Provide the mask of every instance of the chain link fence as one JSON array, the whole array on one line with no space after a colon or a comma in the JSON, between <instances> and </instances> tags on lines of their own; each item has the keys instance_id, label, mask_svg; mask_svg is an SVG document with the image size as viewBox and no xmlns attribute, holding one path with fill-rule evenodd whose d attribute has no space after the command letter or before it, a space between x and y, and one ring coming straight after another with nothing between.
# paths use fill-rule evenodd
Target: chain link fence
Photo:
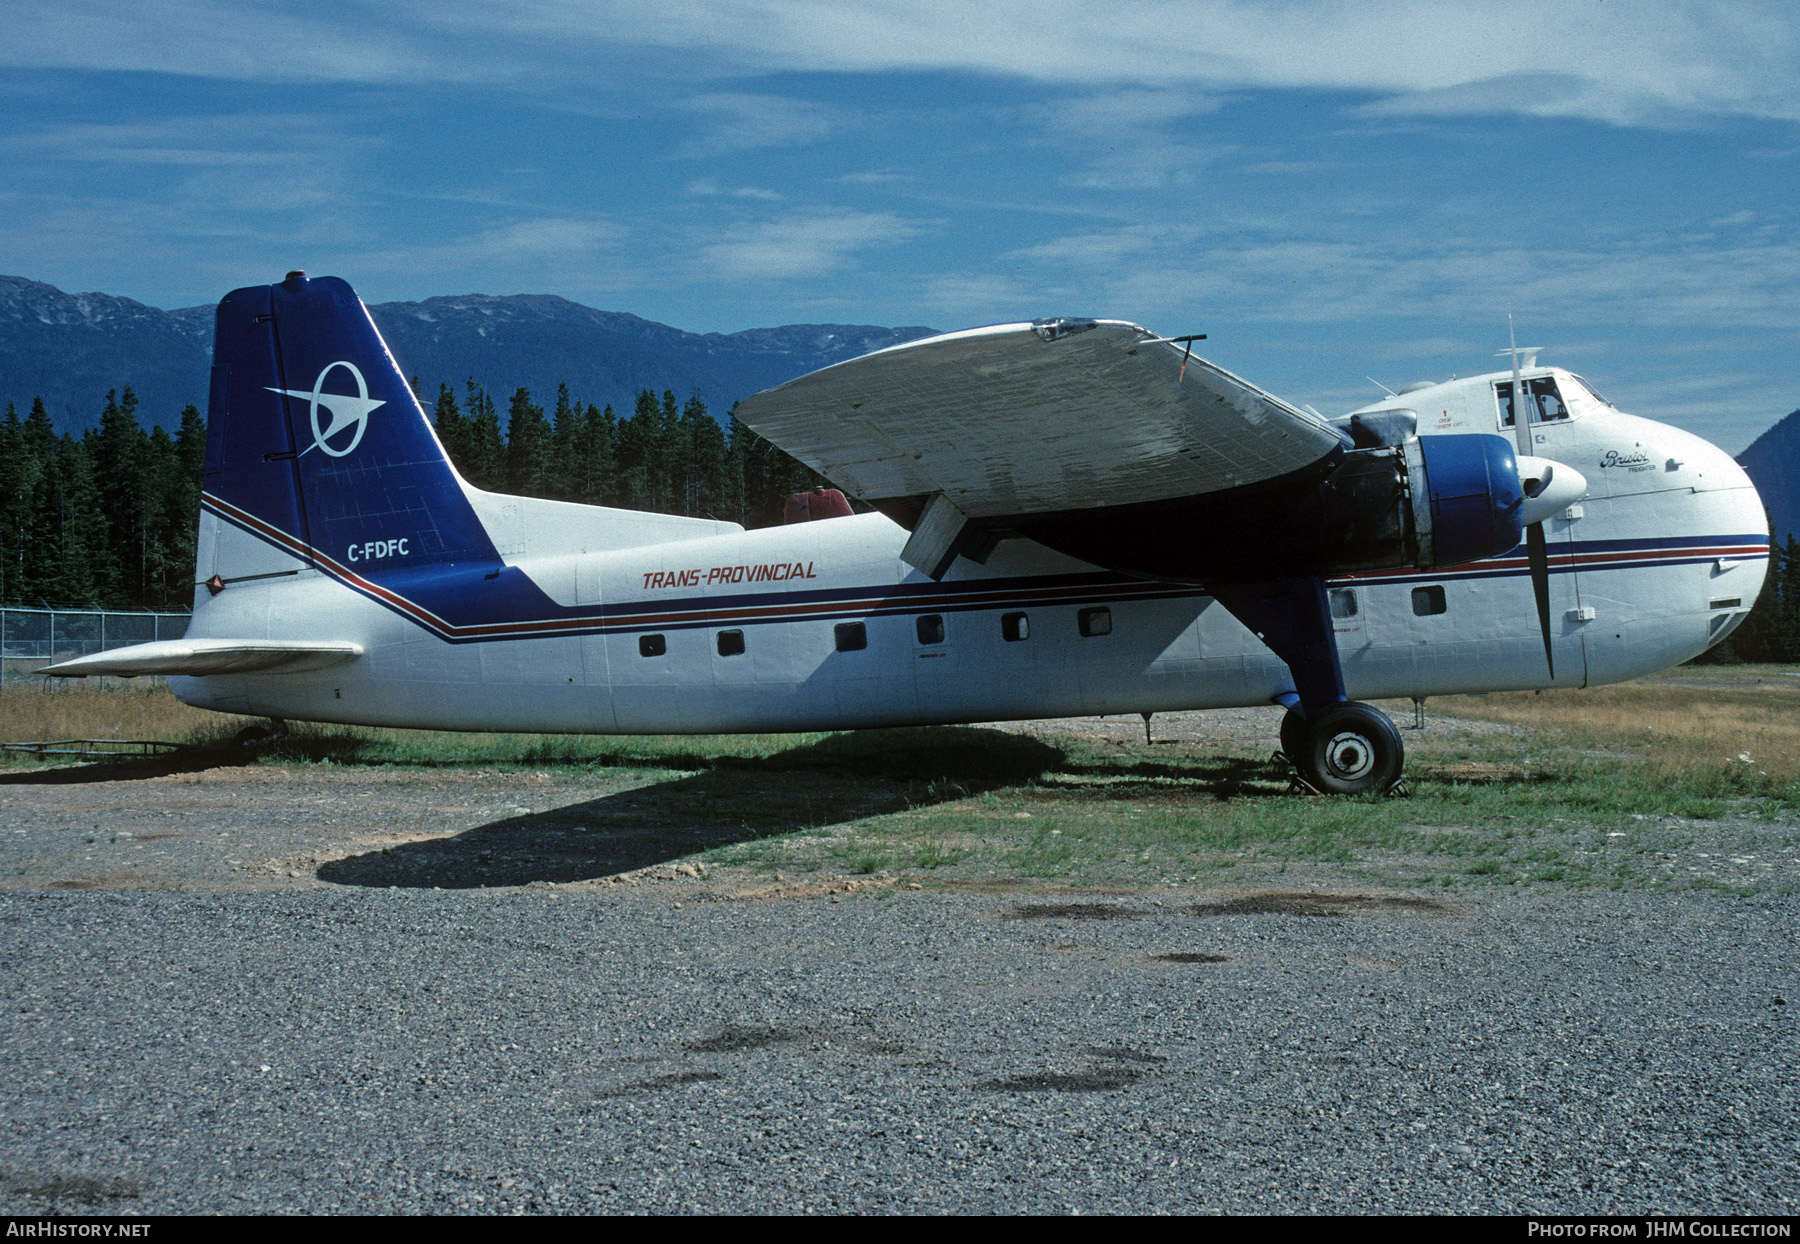
<instances>
[{"instance_id":1,"label":"chain link fence","mask_svg":"<svg viewBox=\"0 0 1800 1244\"><path fill-rule=\"evenodd\" d=\"M35 687L80 681L45 678L37 673L42 667L60 661L133 644L182 638L190 621L190 614L86 610L8 608L0 608L0 691L15 687Z\"/></svg>"}]
</instances>

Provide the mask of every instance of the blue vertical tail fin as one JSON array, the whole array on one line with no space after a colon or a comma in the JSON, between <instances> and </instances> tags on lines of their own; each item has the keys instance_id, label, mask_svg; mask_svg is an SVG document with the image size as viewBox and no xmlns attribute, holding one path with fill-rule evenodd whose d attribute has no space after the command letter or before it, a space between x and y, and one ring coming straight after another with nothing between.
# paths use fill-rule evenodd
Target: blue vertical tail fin
<instances>
[{"instance_id":1,"label":"blue vertical tail fin","mask_svg":"<svg viewBox=\"0 0 1800 1244\"><path fill-rule=\"evenodd\" d=\"M209 412L209 438L203 480L206 508L218 518L310 564L362 574L445 562L498 562L498 555L410 387L356 294L342 279L294 274L282 283L234 290L219 304Z\"/></svg>"}]
</instances>

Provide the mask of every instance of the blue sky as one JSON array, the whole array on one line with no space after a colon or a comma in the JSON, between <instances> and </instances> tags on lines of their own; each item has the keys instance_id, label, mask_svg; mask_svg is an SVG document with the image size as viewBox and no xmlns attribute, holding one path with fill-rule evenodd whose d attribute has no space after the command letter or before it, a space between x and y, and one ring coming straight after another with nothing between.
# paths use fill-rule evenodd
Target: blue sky
<instances>
[{"instance_id":1,"label":"blue sky","mask_svg":"<svg viewBox=\"0 0 1800 1244\"><path fill-rule=\"evenodd\" d=\"M1623 408L1688 427L1735 451L1800 402L1800 17L1786 4L1599 0L1405 3L995 0L986 3L721 0L265 4L246 0L50 0L7 4L0 50L0 271L170 307L203 303L297 267L347 277L369 302L457 293L552 293L701 332L818 321L956 327L1053 314L1128 317L1165 333L1208 332L1207 356L1288 398L1335 415L1408 381L1490 369L1512 311L1522 341L1589 378Z\"/></svg>"}]
</instances>

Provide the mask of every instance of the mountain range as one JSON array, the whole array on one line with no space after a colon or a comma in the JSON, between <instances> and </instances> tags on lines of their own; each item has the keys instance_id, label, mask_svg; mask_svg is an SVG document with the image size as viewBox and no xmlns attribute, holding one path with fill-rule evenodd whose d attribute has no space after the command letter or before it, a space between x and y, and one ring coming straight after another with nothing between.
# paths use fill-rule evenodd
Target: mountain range
<instances>
[{"instance_id":1,"label":"mountain range","mask_svg":"<svg viewBox=\"0 0 1800 1244\"><path fill-rule=\"evenodd\" d=\"M1754 482L1769 512L1772 537L1776 544L1783 544L1789 535L1800 533L1800 409L1787 415L1756 439L1737 459Z\"/></svg>"},{"instance_id":2,"label":"mountain range","mask_svg":"<svg viewBox=\"0 0 1800 1244\"><path fill-rule=\"evenodd\" d=\"M640 389L673 390L682 401L695 391L721 419L734 401L835 362L932 334L933 328L854 325L791 325L729 333L692 333L626 313L597 310L554 295L467 295L371 305L368 309L406 375L417 376L428 407L442 381L458 389L471 377L492 392L503 411L515 388L528 387L539 404L549 405L560 382L578 399L629 413ZM106 392L129 385L140 398L140 420L174 430L184 405L205 407L212 348L213 306L163 310L106 293L68 294L46 283L0 275L0 402L13 401L22 416L40 395L58 431L77 433L97 423Z\"/></svg>"}]
</instances>

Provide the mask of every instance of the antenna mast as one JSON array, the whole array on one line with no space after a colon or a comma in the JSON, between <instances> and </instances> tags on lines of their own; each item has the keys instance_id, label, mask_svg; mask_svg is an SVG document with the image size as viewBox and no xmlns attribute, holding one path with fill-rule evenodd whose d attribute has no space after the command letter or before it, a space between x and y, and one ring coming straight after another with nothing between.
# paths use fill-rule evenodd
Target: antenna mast
<instances>
[{"instance_id":1,"label":"antenna mast","mask_svg":"<svg viewBox=\"0 0 1800 1244\"><path fill-rule=\"evenodd\" d=\"M1530 455L1532 445L1526 406L1526 396L1523 390L1520 362L1512 311L1508 311L1509 335L1509 351L1511 356L1513 404L1515 420L1515 437L1520 457Z\"/></svg>"}]
</instances>

